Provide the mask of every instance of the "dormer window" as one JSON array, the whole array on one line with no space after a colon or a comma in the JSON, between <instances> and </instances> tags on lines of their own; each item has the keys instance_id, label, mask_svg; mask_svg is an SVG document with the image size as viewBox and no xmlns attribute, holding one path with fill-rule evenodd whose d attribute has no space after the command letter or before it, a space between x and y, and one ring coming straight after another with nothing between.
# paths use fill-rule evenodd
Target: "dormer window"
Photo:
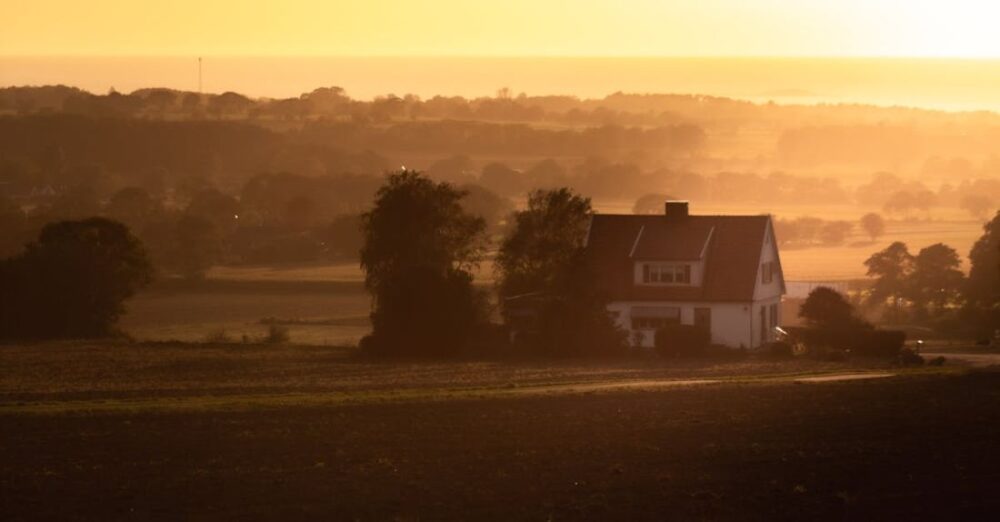
<instances>
[{"instance_id":1,"label":"dormer window","mask_svg":"<svg viewBox=\"0 0 1000 522\"><path fill-rule=\"evenodd\" d=\"M690 264L671 263L645 263L643 266L642 282L645 284L656 285L664 284L669 285L689 285L691 281L691 268Z\"/></svg>"}]
</instances>

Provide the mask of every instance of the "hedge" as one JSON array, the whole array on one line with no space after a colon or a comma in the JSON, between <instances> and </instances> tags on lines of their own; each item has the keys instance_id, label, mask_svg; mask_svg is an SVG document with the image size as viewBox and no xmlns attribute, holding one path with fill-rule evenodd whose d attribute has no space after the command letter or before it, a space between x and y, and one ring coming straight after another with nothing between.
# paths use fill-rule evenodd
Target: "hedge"
<instances>
[{"instance_id":1,"label":"hedge","mask_svg":"<svg viewBox=\"0 0 1000 522\"><path fill-rule=\"evenodd\" d=\"M829 349L844 350L856 355L892 358L898 356L904 345L906 338L905 332L894 330L860 329L843 329L804 327L789 327L787 329L794 339L804 344L808 350Z\"/></svg>"}]
</instances>

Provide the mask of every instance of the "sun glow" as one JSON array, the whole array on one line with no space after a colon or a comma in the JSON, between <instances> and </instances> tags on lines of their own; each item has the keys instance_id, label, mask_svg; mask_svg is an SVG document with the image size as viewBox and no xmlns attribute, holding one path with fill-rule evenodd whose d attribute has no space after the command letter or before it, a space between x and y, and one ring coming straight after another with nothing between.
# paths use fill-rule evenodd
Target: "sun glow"
<instances>
[{"instance_id":1,"label":"sun glow","mask_svg":"<svg viewBox=\"0 0 1000 522\"><path fill-rule=\"evenodd\" d=\"M1000 3L980 0L935 1L925 0L896 1L884 0L879 9L885 23L885 31L878 36L878 45L872 53L889 56L904 56L982 58L1000 57L1000 37L997 32L997 23L1000 18Z\"/></svg>"},{"instance_id":2,"label":"sun glow","mask_svg":"<svg viewBox=\"0 0 1000 522\"><path fill-rule=\"evenodd\" d=\"M993 26L1000 17L1000 4L989 0L701 0L695 3L672 0L578 0L574 2L525 0L509 0L501 4L464 0L373 0L359 1L289 0L279 3L257 0L176 0L172 2L141 3L116 0L4 0L5 21L0 36L0 55L445 55L540 56L861 56L1000 57L1000 41Z\"/></svg>"}]
</instances>

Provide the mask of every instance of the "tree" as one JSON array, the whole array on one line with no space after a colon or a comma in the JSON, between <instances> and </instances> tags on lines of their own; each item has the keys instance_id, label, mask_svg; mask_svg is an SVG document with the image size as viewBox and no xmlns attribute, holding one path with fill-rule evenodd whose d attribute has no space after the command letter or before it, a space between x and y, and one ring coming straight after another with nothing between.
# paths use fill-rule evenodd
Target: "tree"
<instances>
[{"instance_id":1,"label":"tree","mask_svg":"<svg viewBox=\"0 0 1000 522\"><path fill-rule=\"evenodd\" d=\"M898 191L891 194L886 200L883 206L886 213L893 214L908 216L915 207L916 203L914 196L910 191Z\"/></svg>"},{"instance_id":2,"label":"tree","mask_svg":"<svg viewBox=\"0 0 1000 522\"><path fill-rule=\"evenodd\" d=\"M913 256L909 253L906 245L901 242L894 242L885 249L870 256L864 263L867 268L867 276L876 278L872 286L868 299L869 304L878 305L889 303L890 307L889 322L898 322L901 318L900 314L901 300L907 293L908 289L909 277L913 269Z\"/></svg>"},{"instance_id":3,"label":"tree","mask_svg":"<svg viewBox=\"0 0 1000 522\"><path fill-rule=\"evenodd\" d=\"M15 255L20 252L29 238L25 237L30 228L27 216L20 207L4 197L0 195L0 259Z\"/></svg>"},{"instance_id":4,"label":"tree","mask_svg":"<svg viewBox=\"0 0 1000 522\"><path fill-rule=\"evenodd\" d=\"M362 231L361 216L352 214L345 214L335 218L328 224L320 229L317 234L326 254L333 259L346 259L357 260L364 241Z\"/></svg>"},{"instance_id":5,"label":"tree","mask_svg":"<svg viewBox=\"0 0 1000 522\"><path fill-rule=\"evenodd\" d=\"M872 242L874 242L885 233L885 222L881 215L877 213L872 212L864 215L860 220L860 224L865 233L870 237Z\"/></svg>"},{"instance_id":6,"label":"tree","mask_svg":"<svg viewBox=\"0 0 1000 522\"><path fill-rule=\"evenodd\" d=\"M993 210L994 203L989 196L982 194L967 194L962 197L960 204L961 208L967 211L975 220L985 220L991 210Z\"/></svg>"},{"instance_id":7,"label":"tree","mask_svg":"<svg viewBox=\"0 0 1000 522\"><path fill-rule=\"evenodd\" d=\"M1000 211L998 211L990 222L983 225L984 232L971 249L969 256L970 270L964 293L966 303L964 313L979 335L985 336L994 335L994 331L1000 324Z\"/></svg>"},{"instance_id":8,"label":"tree","mask_svg":"<svg viewBox=\"0 0 1000 522\"><path fill-rule=\"evenodd\" d=\"M374 208L362 216L364 243L361 252L361 266L365 273L365 286L373 296L372 333L364 342L364 346L379 354L426 356L454 355L462 349L485 314L483 301L473 288L471 271L480 261L484 247L483 234L485 227L483 220L467 213L461 206L463 193L447 183L437 183L416 172L404 171L391 175L377 193Z\"/></svg>"},{"instance_id":9,"label":"tree","mask_svg":"<svg viewBox=\"0 0 1000 522\"><path fill-rule=\"evenodd\" d=\"M141 230L147 222L157 217L163 210L160 202L151 197L146 190L136 187L126 187L113 194L105 208L105 213L110 217L125 224L134 230Z\"/></svg>"},{"instance_id":10,"label":"tree","mask_svg":"<svg viewBox=\"0 0 1000 522\"><path fill-rule=\"evenodd\" d=\"M664 205L666 201L676 199L671 196L664 194L645 194L636 200L632 210L632 214L662 214L664 211Z\"/></svg>"},{"instance_id":11,"label":"tree","mask_svg":"<svg viewBox=\"0 0 1000 522\"><path fill-rule=\"evenodd\" d=\"M541 326L536 339L536 348L547 353L565 355L589 353L613 352L625 346L625 335L616 326L606 310L606 301L597 293L587 264L584 243L592 211L590 200L576 195L566 188L548 191L535 191L529 197L527 210L516 212L512 228L501 244L496 261L499 279L498 288L505 317L509 317L508 301L511 297L528 294L544 295L537 323Z\"/></svg>"},{"instance_id":12,"label":"tree","mask_svg":"<svg viewBox=\"0 0 1000 522\"><path fill-rule=\"evenodd\" d=\"M563 280L566 276L567 268L577 261L584 242L592 211L590 200L574 194L569 188L547 191L535 191L530 194L527 209L515 214L513 228L501 244L496 261L500 274L500 292L503 297L558 288L566 284Z\"/></svg>"},{"instance_id":13,"label":"tree","mask_svg":"<svg viewBox=\"0 0 1000 522\"><path fill-rule=\"evenodd\" d=\"M833 246L842 244L853 228L853 223L846 221L830 221L824 223L820 232L820 242L824 245Z\"/></svg>"},{"instance_id":14,"label":"tree","mask_svg":"<svg viewBox=\"0 0 1000 522\"><path fill-rule=\"evenodd\" d=\"M253 105L253 101L243 95L233 92L225 92L209 99L208 106L209 111L218 118L222 118L226 116L242 116Z\"/></svg>"},{"instance_id":15,"label":"tree","mask_svg":"<svg viewBox=\"0 0 1000 522\"><path fill-rule=\"evenodd\" d=\"M828 287L820 286L811 291L799 311L799 316L807 321L813 327L845 329L846 328L856 328L865 323L855 316L854 308L842 294Z\"/></svg>"},{"instance_id":16,"label":"tree","mask_svg":"<svg viewBox=\"0 0 1000 522\"><path fill-rule=\"evenodd\" d=\"M29 245L24 253L0 264L0 284L5 290L0 296L0 334L7 337L26 338L73 338L105 336L111 333L124 308L123 302L152 280L152 268L141 242L132 235L124 225L104 218L91 218L80 221L66 221L48 224L42 230L37 240Z\"/></svg>"},{"instance_id":17,"label":"tree","mask_svg":"<svg viewBox=\"0 0 1000 522\"><path fill-rule=\"evenodd\" d=\"M172 242L166 261L167 265L186 279L194 281L202 279L209 268L218 261L223 251L218 230L212 222L199 216L187 214L178 219L174 226Z\"/></svg>"},{"instance_id":18,"label":"tree","mask_svg":"<svg viewBox=\"0 0 1000 522\"><path fill-rule=\"evenodd\" d=\"M525 175L520 172L513 169L502 163L496 162L492 162L483 167L480 176L480 181L482 185L500 194L508 196L513 196L525 192L527 179Z\"/></svg>"},{"instance_id":19,"label":"tree","mask_svg":"<svg viewBox=\"0 0 1000 522\"><path fill-rule=\"evenodd\" d=\"M920 310L924 310L928 303L933 305L935 312L939 314L950 303L955 301L959 297L964 279L964 275L959 269L961 263L958 253L952 248L940 242L922 249L914 259L913 271L910 277L910 296Z\"/></svg>"},{"instance_id":20,"label":"tree","mask_svg":"<svg viewBox=\"0 0 1000 522\"><path fill-rule=\"evenodd\" d=\"M490 231L494 231L500 228L504 221L513 209L513 204L506 198L502 197L480 185L468 184L460 188L465 194L462 200L462 207L470 214L482 218Z\"/></svg>"}]
</instances>

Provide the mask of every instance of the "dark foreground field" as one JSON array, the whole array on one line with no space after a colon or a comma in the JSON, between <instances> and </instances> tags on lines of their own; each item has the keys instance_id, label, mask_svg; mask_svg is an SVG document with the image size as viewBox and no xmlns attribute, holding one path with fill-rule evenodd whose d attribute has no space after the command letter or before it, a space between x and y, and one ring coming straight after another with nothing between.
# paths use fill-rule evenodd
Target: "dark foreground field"
<instances>
[{"instance_id":1,"label":"dark foreground field","mask_svg":"<svg viewBox=\"0 0 1000 522\"><path fill-rule=\"evenodd\" d=\"M787 376L804 370L797 363L767 364L734 363L727 368L753 377L698 385L644 386L653 378L722 376L727 365L645 369L627 365L612 368L505 365L376 365L308 355L282 355L276 347L239 357L223 349L200 349L171 368L163 355L180 349L159 347L163 366L128 363L129 348L92 350L97 361L83 373L68 368L62 381L58 361L91 348L71 346L22 364L9 364L23 349L0 347L4 364L0 408L0 511L5 519L297 519L581 519L968 518L1000 513L1000 374L989 372L904 373L879 379L802 384ZM226 386L212 388L192 358L221 370ZM421 377L410 388L376 384L409 371ZM637 385L595 391L566 385L570 383L633 382ZM510 394L523 384L537 388L553 383L550 393ZM305 400L339 393L359 400ZM108 386L125 367L132 367L118 387ZM241 377L273 385L236 386ZM334 382L354 375L353 385L342 389ZM315 367L334 375L328 383L316 375ZM87 378L98 384L98 390L84 394ZM452 371L463 380L442 388ZM478 393L444 393L445 389L477 389Z\"/></svg>"}]
</instances>

